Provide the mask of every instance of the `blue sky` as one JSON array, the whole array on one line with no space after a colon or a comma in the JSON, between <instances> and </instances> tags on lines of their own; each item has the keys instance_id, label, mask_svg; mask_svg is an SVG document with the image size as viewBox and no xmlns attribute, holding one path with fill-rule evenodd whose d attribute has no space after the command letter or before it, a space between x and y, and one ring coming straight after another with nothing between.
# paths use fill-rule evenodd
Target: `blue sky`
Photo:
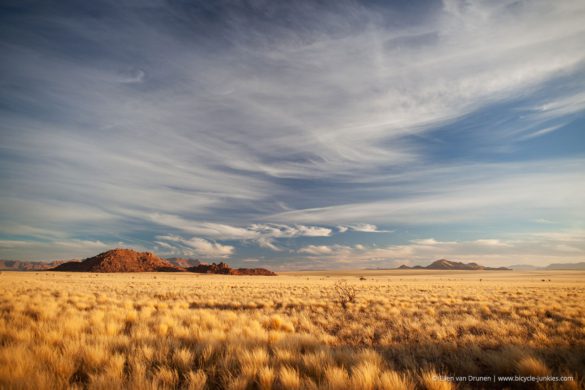
<instances>
[{"instance_id":1,"label":"blue sky","mask_svg":"<svg viewBox=\"0 0 585 390\"><path fill-rule=\"evenodd\" d=\"M402 264L425 264L442 257L491 265L585 261L585 3L578 1L455 1L401 2L127 1L4 1L0 13L1 55L0 72L0 258L39 260L83 258L117 246L154 251L162 256L181 256L282 269L390 267Z\"/></svg>"}]
</instances>

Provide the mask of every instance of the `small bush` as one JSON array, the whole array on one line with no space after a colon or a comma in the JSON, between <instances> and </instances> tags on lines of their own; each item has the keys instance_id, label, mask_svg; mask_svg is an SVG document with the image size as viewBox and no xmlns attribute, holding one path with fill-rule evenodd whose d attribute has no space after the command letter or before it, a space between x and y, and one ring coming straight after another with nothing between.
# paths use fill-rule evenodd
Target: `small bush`
<instances>
[{"instance_id":1,"label":"small bush","mask_svg":"<svg viewBox=\"0 0 585 390\"><path fill-rule=\"evenodd\" d=\"M339 303L344 310L346 310L348 305L349 304L354 302L357 296L357 289L352 285L348 284L346 280L341 280L335 283L334 288L335 293L337 302Z\"/></svg>"}]
</instances>

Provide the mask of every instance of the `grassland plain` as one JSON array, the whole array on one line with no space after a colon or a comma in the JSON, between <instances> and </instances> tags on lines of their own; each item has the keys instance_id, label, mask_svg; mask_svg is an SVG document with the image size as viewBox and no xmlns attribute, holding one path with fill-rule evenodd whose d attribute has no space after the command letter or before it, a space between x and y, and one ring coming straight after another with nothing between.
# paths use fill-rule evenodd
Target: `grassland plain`
<instances>
[{"instance_id":1,"label":"grassland plain","mask_svg":"<svg viewBox=\"0 0 585 390\"><path fill-rule=\"evenodd\" d=\"M114 388L263 389L441 389L462 388L583 388L585 375L585 272L559 272L350 271L290 273L274 277L259 277L153 273L131 274L82 274L46 272L4 272L0 277L0 387L8 389ZM572 376L572 382L496 382L494 376ZM343 308L334 287L341 279L356 289L356 299ZM483 382L437 380L457 376L489 377Z\"/></svg>"}]
</instances>

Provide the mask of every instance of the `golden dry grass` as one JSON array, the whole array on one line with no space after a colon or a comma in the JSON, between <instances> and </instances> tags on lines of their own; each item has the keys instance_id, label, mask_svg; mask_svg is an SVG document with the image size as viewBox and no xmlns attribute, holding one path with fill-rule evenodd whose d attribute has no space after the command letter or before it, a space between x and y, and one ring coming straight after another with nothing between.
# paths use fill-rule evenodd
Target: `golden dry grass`
<instances>
[{"instance_id":1,"label":"golden dry grass","mask_svg":"<svg viewBox=\"0 0 585 390\"><path fill-rule=\"evenodd\" d=\"M259 277L177 274L106 274L22 273L5 272L0 275L0 388L15 389L81 388L100 389L124 388L247 389L398 389L504 388L508 387L583 388L585 360L585 273L571 272L489 272L371 271L355 273L294 273L273 277ZM575 381L559 383L458 383L436 380L437 376L474 375L573 376ZM342 278L357 289L356 300L342 310L333 287Z\"/></svg>"}]
</instances>

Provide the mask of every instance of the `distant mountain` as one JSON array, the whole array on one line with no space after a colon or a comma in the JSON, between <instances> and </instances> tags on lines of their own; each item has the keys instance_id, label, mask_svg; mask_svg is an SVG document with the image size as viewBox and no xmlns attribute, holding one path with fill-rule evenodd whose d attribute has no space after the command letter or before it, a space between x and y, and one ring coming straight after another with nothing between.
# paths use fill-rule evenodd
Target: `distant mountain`
<instances>
[{"instance_id":1,"label":"distant mountain","mask_svg":"<svg viewBox=\"0 0 585 390\"><path fill-rule=\"evenodd\" d=\"M179 267L186 268L197 266L201 264L201 263L198 259L184 258L170 257L172 258L165 258L165 260L174 265Z\"/></svg>"},{"instance_id":2,"label":"distant mountain","mask_svg":"<svg viewBox=\"0 0 585 390\"><path fill-rule=\"evenodd\" d=\"M502 267L497 268L487 267L480 265L476 263L465 263L447 260L445 259L441 259L435 261L431 264L425 267L421 266L417 266L411 267L405 265L401 265L398 269L417 269L440 270L511 270L510 268Z\"/></svg>"},{"instance_id":3,"label":"distant mountain","mask_svg":"<svg viewBox=\"0 0 585 390\"><path fill-rule=\"evenodd\" d=\"M533 266L535 265L523 264L519 264L515 265L511 265L507 267L510 268L513 270L527 270L525 271L532 270L536 270L543 269L543 267Z\"/></svg>"},{"instance_id":4,"label":"distant mountain","mask_svg":"<svg viewBox=\"0 0 585 390\"><path fill-rule=\"evenodd\" d=\"M103 272L107 273L116 272L184 272L185 269L174 265L167 261L162 259L150 252L139 252L129 249L114 249L84 260L80 262L78 261L64 263L52 269L54 271L87 272Z\"/></svg>"},{"instance_id":5,"label":"distant mountain","mask_svg":"<svg viewBox=\"0 0 585 390\"><path fill-rule=\"evenodd\" d=\"M402 269L406 270L411 269L427 269L427 267L425 267L418 265L410 267L411 266L403 265L402 265L397 268L398 269Z\"/></svg>"},{"instance_id":6,"label":"distant mountain","mask_svg":"<svg viewBox=\"0 0 585 390\"><path fill-rule=\"evenodd\" d=\"M211 264L201 264L197 266L193 267L187 268L187 271L197 273L213 274L236 275L254 275L273 276L277 275L275 273L266 269L262 268L243 268L233 269L228 265L222 262L218 264L213 263Z\"/></svg>"},{"instance_id":7,"label":"distant mountain","mask_svg":"<svg viewBox=\"0 0 585 390\"><path fill-rule=\"evenodd\" d=\"M585 270L585 262L581 262L579 263L556 263L548 265L545 269L550 270Z\"/></svg>"},{"instance_id":8,"label":"distant mountain","mask_svg":"<svg viewBox=\"0 0 585 390\"><path fill-rule=\"evenodd\" d=\"M46 270L52 268L64 263L73 260L67 260L43 261L30 261L8 260L0 260L0 270L13 271L31 271Z\"/></svg>"}]
</instances>

